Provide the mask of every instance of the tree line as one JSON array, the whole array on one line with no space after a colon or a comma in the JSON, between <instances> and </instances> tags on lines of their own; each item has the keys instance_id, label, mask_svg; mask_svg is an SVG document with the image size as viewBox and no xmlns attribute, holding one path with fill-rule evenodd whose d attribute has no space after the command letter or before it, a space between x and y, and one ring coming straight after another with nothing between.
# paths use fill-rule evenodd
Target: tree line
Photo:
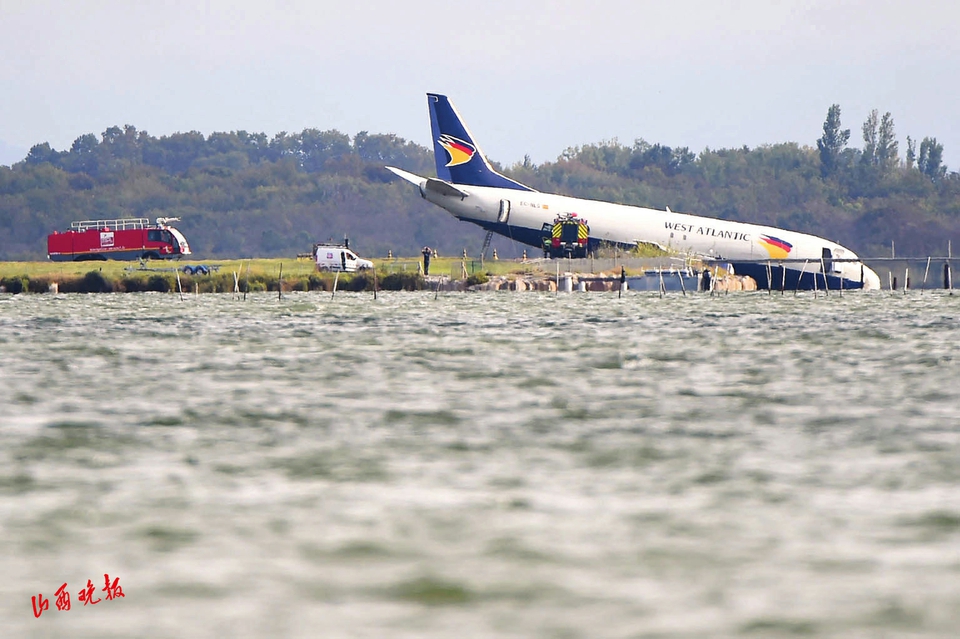
<instances>
[{"instance_id":1,"label":"tree line","mask_svg":"<svg viewBox=\"0 0 960 639\"><path fill-rule=\"evenodd\" d=\"M862 182L866 186L888 178L896 172L908 175L913 169L935 182L946 177L947 168L943 163L943 145L937 142L936 138L924 137L920 144L918 158L916 140L907 135L907 149L904 159L899 158L899 144L895 135L893 115L888 111L880 118L877 109L872 110L862 127L864 145L861 150L847 148L851 132L841 128L841 109L837 103L829 108L823 127L823 136L817 140L822 176L848 182Z\"/></svg>"},{"instance_id":2,"label":"tree line","mask_svg":"<svg viewBox=\"0 0 960 639\"><path fill-rule=\"evenodd\" d=\"M56 151L47 143L36 144L21 163L0 168L0 260L45 258L47 233L68 228L72 220L129 217L176 217L198 258L273 257L308 251L313 242L350 236L352 245L368 256L416 255L425 244L445 254L478 253L484 232L423 201L408 184L398 183L383 167L388 164L422 175L434 175L433 151L392 134L360 132L352 136L333 130L306 129L298 133L217 132L206 136L196 131L157 137L128 125L78 137L68 150ZM850 129L842 129L840 105L831 105L815 147L789 143L694 152L637 139L631 146L612 141L567 148L555 161L536 165L527 158L501 170L511 177L540 190L776 226L829 237L865 255L884 255L893 240L901 253L943 254L947 239L960 237L960 176L942 164L943 148L934 137L907 140L905 156L901 159L891 114L873 111L862 126L863 148L849 148ZM497 237L494 245L504 257L537 251Z\"/></svg>"}]
</instances>

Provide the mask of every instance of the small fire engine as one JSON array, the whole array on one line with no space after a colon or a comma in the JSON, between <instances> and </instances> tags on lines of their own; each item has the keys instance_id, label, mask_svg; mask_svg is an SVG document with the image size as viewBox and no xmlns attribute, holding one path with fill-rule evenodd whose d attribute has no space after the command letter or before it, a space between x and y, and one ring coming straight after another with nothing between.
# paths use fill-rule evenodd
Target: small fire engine
<instances>
[{"instance_id":1,"label":"small fire engine","mask_svg":"<svg viewBox=\"0 0 960 639\"><path fill-rule=\"evenodd\" d=\"M576 213L560 214L552 224L544 224L542 231L544 233L543 242L544 256L552 258L587 258L589 231L588 221L578 217Z\"/></svg>"},{"instance_id":2,"label":"small fire engine","mask_svg":"<svg viewBox=\"0 0 960 639\"><path fill-rule=\"evenodd\" d=\"M184 235L168 224L181 218L158 218L152 226L148 218L123 218L111 220L89 220L72 222L70 230L65 232L55 232L47 236L48 258L53 261L168 259L192 254Z\"/></svg>"}]
</instances>

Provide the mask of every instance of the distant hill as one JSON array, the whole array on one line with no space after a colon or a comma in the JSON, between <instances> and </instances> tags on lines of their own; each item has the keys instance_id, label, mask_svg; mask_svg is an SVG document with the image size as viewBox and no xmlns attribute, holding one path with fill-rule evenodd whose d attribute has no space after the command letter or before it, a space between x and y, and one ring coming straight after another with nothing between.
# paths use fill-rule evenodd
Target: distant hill
<instances>
[{"instance_id":1,"label":"distant hill","mask_svg":"<svg viewBox=\"0 0 960 639\"><path fill-rule=\"evenodd\" d=\"M58 151L45 144L36 145L11 168L0 167L0 260L45 259L45 235L55 230L65 230L73 220L127 217L176 217L198 258L275 257L307 251L313 242L350 237L352 245L364 256L417 255L424 244L437 248L442 255L478 254L484 232L423 201L409 184L398 182L382 167L387 163L423 175L434 175L433 151L390 134L359 133L354 136L315 129L269 137L261 133L179 133L158 138L129 125L79 137L68 151ZM926 174L916 166L870 164L859 150L845 149L837 153L830 171L825 171L821 151L792 144L704 151L697 154L639 140L630 146L608 143L569 148L557 161L540 165L525 162L503 169L508 175L535 188L577 196L772 225L825 236L866 255L888 254L890 241L896 241L898 254L942 254L948 238L960 249L960 175L942 170ZM538 251L498 237L494 244L504 258Z\"/></svg>"}]
</instances>

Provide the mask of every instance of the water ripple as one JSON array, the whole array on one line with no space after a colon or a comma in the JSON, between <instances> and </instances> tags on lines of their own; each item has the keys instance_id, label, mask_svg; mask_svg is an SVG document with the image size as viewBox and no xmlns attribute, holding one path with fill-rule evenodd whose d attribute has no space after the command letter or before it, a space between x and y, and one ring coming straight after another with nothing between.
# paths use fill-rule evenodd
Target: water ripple
<instances>
[{"instance_id":1,"label":"water ripple","mask_svg":"<svg viewBox=\"0 0 960 639\"><path fill-rule=\"evenodd\" d=\"M7 397L0 420L0 544L4 546L0 614L16 636L40 634L171 636L584 636L871 636L888 633L946 638L960 625L960 426L960 298L929 291L920 295L732 295L488 294L381 293L375 302L369 294L253 294L244 303L225 295L23 295L0 304L0 375ZM24 601L108 572L119 575L129 597L96 610L46 613L37 621Z\"/></svg>"}]
</instances>

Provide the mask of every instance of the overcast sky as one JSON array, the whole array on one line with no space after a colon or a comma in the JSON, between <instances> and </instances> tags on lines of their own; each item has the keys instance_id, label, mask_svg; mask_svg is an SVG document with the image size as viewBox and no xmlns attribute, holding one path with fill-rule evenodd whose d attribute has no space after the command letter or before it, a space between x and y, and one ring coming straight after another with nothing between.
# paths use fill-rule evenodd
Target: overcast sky
<instances>
[{"instance_id":1,"label":"overcast sky","mask_svg":"<svg viewBox=\"0 0 960 639\"><path fill-rule=\"evenodd\" d=\"M537 163L554 160L567 147L614 139L629 145L637 138L692 150L788 142L814 147L830 104L841 105L843 126L851 129L851 146L862 147L861 126L871 109L892 113L902 157L907 138L937 137L950 171L960 169L960 36L960 4L946 0L814 0L794 1L656 0L488 0L470 3L447 0L362 1L139 0L0 0L0 165L22 159L32 145L43 142L65 151L78 136L128 124L158 136L184 131L298 132L305 128L391 133L430 146L425 91L447 93L458 107L488 158L509 165L528 155Z\"/></svg>"}]
</instances>

